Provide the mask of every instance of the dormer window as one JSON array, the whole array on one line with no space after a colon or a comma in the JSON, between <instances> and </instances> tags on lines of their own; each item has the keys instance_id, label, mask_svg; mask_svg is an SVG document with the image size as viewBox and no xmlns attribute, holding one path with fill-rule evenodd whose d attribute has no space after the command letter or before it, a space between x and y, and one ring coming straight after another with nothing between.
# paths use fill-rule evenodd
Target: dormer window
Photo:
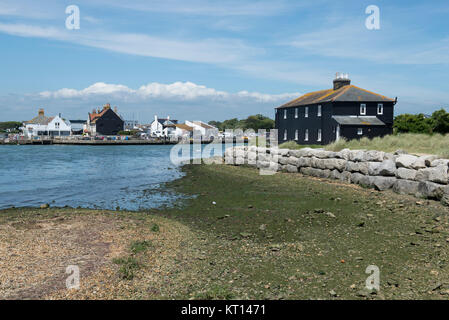
<instances>
[{"instance_id":1,"label":"dormer window","mask_svg":"<svg viewBox=\"0 0 449 320\"><path fill-rule=\"evenodd\" d=\"M360 104L360 115L366 115L366 104Z\"/></svg>"},{"instance_id":2,"label":"dormer window","mask_svg":"<svg viewBox=\"0 0 449 320\"><path fill-rule=\"evenodd\" d=\"M321 110L321 105L318 105L317 116L320 117L321 117L321 113L322 115Z\"/></svg>"},{"instance_id":3,"label":"dormer window","mask_svg":"<svg viewBox=\"0 0 449 320\"><path fill-rule=\"evenodd\" d=\"M379 115L383 115L383 104L381 103L380 102L377 106L377 114Z\"/></svg>"},{"instance_id":4,"label":"dormer window","mask_svg":"<svg viewBox=\"0 0 449 320\"><path fill-rule=\"evenodd\" d=\"M284 109L284 119L287 119L287 109Z\"/></svg>"}]
</instances>

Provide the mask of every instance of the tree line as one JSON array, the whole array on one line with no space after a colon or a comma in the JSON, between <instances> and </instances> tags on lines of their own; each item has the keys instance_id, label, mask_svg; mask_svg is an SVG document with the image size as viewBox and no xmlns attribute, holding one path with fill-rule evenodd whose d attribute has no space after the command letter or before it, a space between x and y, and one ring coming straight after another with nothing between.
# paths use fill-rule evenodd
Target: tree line
<instances>
[{"instance_id":1,"label":"tree line","mask_svg":"<svg viewBox=\"0 0 449 320\"><path fill-rule=\"evenodd\" d=\"M273 129L275 125L274 120L260 114L256 114L240 120L236 118L225 120L221 122L219 121L209 121L209 124L215 127L220 131L224 131L227 129L243 129L241 130L253 129L256 133L260 129Z\"/></svg>"},{"instance_id":2,"label":"tree line","mask_svg":"<svg viewBox=\"0 0 449 320\"><path fill-rule=\"evenodd\" d=\"M421 133L430 134L437 133L444 134L449 133L449 114L443 109L433 112L431 116L427 116L421 113L419 114L402 114L395 117L394 122L394 129L395 133Z\"/></svg>"}]
</instances>

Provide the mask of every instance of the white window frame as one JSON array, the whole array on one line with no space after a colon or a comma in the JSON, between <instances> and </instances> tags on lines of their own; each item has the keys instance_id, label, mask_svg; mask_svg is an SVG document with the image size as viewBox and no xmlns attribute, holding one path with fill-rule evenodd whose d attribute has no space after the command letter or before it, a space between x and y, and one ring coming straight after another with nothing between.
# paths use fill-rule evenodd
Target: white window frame
<instances>
[{"instance_id":1,"label":"white window frame","mask_svg":"<svg viewBox=\"0 0 449 320\"><path fill-rule=\"evenodd\" d=\"M363 135L363 128L358 128L357 131L357 135Z\"/></svg>"},{"instance_id":2,"label":"white window frame","mask_svg":"<svg viewBox=\"0 0 449 320\"><path fill-rule=\"evenodd\" d=\"M285 129L284 132L284 140L287 140L287 129Z\"/></svg>"},{"instance_id":3,"label":"white window frame","mask_svg":"<svg viewBox=\"0 0 449 320\"><path fill-rule=\"evenodd\" d=\"M305 129L305 134L304 141L308 141L309 139L308 133L308 129Z\"/></svg>"},{"instance_id":4,"label":"white window frame","mask_svg":"<svg viewBox=\"0 0 449 320\"><path fill-rule=\"evenodd\" d=\"M298 118L298 108L295 108L295 118Z\"/></svg>"},{"instance_id":5,"label":"white window frame","mask_svg":"<svg viewBox=\"0 0 449 320\"><path fill-rule=\"evenodd\" d=\"M284 119L287 119L287 109L284 109Z\"/></svg>"},{"instance_id":6,"label":"white window frame","mask_svg":"<svg viewBox=\"0 0 449 320\"><path fill-rule=\"evenodd\" d=\"M320 105L318 105L317 116L320 117L321 117L322 113L322 106Z\"/></svg>"},{"instance_id":7,"label":"white window frame","mask_svg":"<svg viewBox=\"0 0 449 320\"><path fill-rule=\"evenodd\" d=\"M383 115L383 104L381 103L380 102L377 106L377 114L379 115Z\"/></svg>"},{"instance_id":8,"label":"white window frame","mask_svg":"<svg viewBox=\"0 0 449 320\"><path fill-rule=\"evenodd\" d=\"M297 128L295 131L295 140L298 140L299 136L299 131Z\"/></svg>"},{"instance_id":9,"label":"white window frame","mask_svg":"<svg viewBox=\"0 0 449 320\"><path fill-rule=\"evenodd\" d=\"M309 108L307 107L305 107L305 118L308 118L308 114Z\"/></svg>"},{"instance_id":10,"label":"white window frame","mask_svg":"<svg viewBox=\"0 0 449 320\"><path fill-rule=\"evenodd\" d=\"M317 136L317 141L320 142L321 142L322 138L322 133L321 129L318 129Z\"/></svg>"},{"instance_id":11,"label":"white window frame","mask_svg":"<svg viewBox=\"0 0 449 320\"><path fill-rule=\"evenodd\" d=\"M360 115L366 115L366 104L360 104Z\"/></svg>"}]
</instances>

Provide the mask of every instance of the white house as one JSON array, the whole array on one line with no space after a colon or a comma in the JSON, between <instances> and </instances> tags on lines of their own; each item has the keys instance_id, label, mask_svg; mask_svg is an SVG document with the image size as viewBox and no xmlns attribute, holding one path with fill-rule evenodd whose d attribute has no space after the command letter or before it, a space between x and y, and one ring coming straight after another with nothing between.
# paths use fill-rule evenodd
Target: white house
<instances>
[{"instance_id":1,"label":"white house","mask_svg":"<svg viewBox=\"0 0 449 320\"><path fill-rule=\"evenodd\" d=\"M71 133L71 127L70 122L67 121L61 118L61 113L57 116L53 117L51 121L48 123L47 127L48 135L53 136L69 136Z\"/></svg>"},{"instance_id":2,"label":"white house","mask_svg":"<svg viewBox=\"0 0 449 320\"><path fill-rule=\"evenodd\" d=\"M168 115L166 119L160 118L158 118L156 114L154 120L150 125L150 133L152 136L161 137L168 137L174 134L175 129L176 129L175 125L179 121L175 120L170 120L169 116Z\"/></svg>"},{"instance_id":3,"label":"white house","mask_svg":"<svg viewBox=\"0 0 449 320\"><path fill-rule=\"evenodd\" d=\"M174 133L175 138L188 138L192 137L193 133L193 127L189 126L185 124L175 124L175 128Z\"/></svg>"},{"instance_id":4,"label":"white house","mask_svg":"<svg viewBox=\"0 0 449 320\"><path fill-rule=\"evenodd\" d=\"M29 137L40 136L65 136L70 135L71 131L71 127L70 122L63 120L60 115L53 117L46 117L44 113L44 109L39 109L37 116L29 121L24 122L23 125L22 130L25 136Z\"/></svg>"},{"instance_id":5,"label":"white house","mask_svg":"<svg viewBox=\"0 0 449 320\"><path fill-rule=\"evenodd\" d=\"M201 121L187 121L186 119L185 124L193 128L193 130L199 133L203 137L210 138L216 136L218 136L218 129L215 127Z\"/></svg>"}]
</instances>

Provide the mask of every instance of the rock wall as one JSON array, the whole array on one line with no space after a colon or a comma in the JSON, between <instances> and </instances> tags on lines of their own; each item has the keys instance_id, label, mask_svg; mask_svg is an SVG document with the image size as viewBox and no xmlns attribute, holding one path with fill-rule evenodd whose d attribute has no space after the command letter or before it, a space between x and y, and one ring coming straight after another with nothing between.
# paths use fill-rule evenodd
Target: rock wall
<instances>
[{"instance_id":1,"label":"rock wall","mask_svg":"<svg viewBox=\"0 0 449 320\"><path fill-rule=\"evenodd\" d=\"M225 163L231 165L247 165L267 170L295 173L299 172L306 175L322 178L334 179L349 183L353 183L368 187L374 188L381 191L391 189L400 194L407 194L422 198L441 200L445 205L449 205L449 190L448 179L449 159L441 159L436 156L419 156L403 153L395 154L371 150L352 150L346 149L336 152L319 149L306 148L295 150L272 148L264 148L252 146L239 146L226 149L224 157Z\"/></svg>"}]
</instances>

